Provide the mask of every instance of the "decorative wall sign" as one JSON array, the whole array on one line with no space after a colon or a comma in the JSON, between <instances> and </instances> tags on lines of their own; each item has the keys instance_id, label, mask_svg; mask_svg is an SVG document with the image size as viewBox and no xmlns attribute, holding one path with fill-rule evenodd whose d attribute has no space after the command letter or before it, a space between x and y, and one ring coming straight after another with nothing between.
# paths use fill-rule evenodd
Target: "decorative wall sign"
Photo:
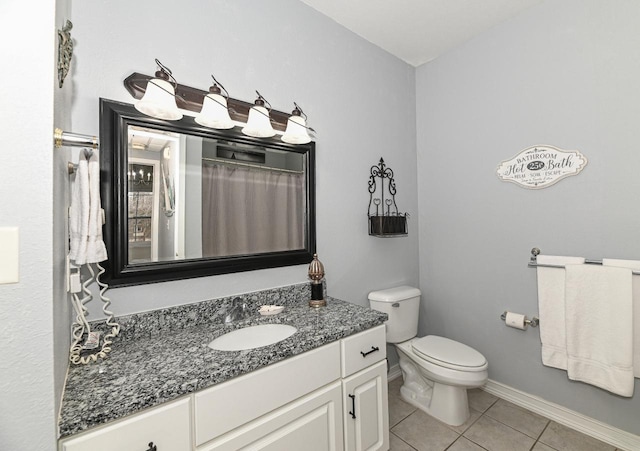
<instances>
[{"instance_id":1,"label":"decorative wall sign","mask_svg":"<svg viewBox=\"0 0 640 451\"><path fill-rule=\"evenodd\" d=\"M501 180L514 183L528 189L540 189L548 187L567 177L579 174L588 162L586 157L576 150L569 151L550 146L541 145L525 149L512 158L501 162L497 169L497 175Z\"/></svg>"}]
</instances>

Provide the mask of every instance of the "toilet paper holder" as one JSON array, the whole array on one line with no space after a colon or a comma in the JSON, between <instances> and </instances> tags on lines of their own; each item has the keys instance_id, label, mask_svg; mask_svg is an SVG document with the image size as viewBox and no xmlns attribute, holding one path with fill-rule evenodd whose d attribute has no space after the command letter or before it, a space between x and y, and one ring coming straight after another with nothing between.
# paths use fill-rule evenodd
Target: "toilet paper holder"
<instances>
[{"instance_id":1,"label":"toilet paper holder","mask_svg":"<svg viewBox=\"0 0 640 451\"><path fill-rule=\"evenodd\" d=\"M533 319L527 319L529 318L525 317L525 325L529 325L532 327L538 327L539 323L539 318L535 317L531 318ZM504 321L506 320L506 318L507 310L500 315L500 319Z\"/></svg>"}]
</instances>

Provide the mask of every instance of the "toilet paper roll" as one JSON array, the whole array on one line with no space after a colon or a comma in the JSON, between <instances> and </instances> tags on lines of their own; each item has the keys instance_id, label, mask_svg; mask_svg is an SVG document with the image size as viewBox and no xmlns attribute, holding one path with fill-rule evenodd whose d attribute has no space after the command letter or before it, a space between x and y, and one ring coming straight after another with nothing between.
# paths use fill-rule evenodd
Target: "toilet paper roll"
<instances>
[{"instance_id":1,"label":"toilet paper roll","mask_svg":"<svg viewBox=\"0 0 640 451\"><path fill-rule=\"evenodd\" d=\"M527 324L525 322L525 315L515 313L511 312L506 312L505 324L510 327L522 330L524 330L527 328Z\"/></svg>"}]
</instances>

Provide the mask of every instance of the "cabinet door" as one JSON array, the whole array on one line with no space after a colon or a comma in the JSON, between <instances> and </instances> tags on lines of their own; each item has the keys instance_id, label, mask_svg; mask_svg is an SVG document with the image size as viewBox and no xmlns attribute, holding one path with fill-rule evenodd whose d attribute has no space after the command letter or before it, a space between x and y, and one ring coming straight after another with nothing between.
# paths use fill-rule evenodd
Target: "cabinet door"
<instances>
[{"instance_id":1,"label":"cabinet door","mask_svg":"<svg viewBox=\"0 0 640 451\"><path fill-rule=\"evenodd\" d=\"M346 451L384 450L389 450L388 401L386 367L386 361L382 361L343 380L343 409L345 444Z\"/></svg>"},{"instance_id":2,"label":"cabinet door","mask_svg":"<svg viewBox=\"0 0 640 451\"><path fill-rule=\"evenodd\" d=\"M190 397L164 405L124 419L120 421L96 429L61 442L60 447L61 451L143 451L148 449L151 441L158 451L186 451L191 450Z\"/></svg>"},{"instance_id":3,"label":"cabinet door","mask_svg":"<svg viewBox=\"0 0 640 451\"><path fill-rule=\"evenodd\" d=\"M339 355L340 349L337 341L268 366L261 369L212 387L194 395L195 409L195 430L196 446L199 446L271 412L339 379L340 375Z\"/></svg>"},{"instance_id":4,"label":"cabinet door","mask_svg":"<svg viewBox=\"0 0 640 451\"><path fill-rule=\"evenodd\" d=\"M296 451L300 450L309 451L343 451L343 438L341 422L342 396L341 381L330 384L253 421L235 429L196 449L200 451L230 451L243 450Z\"/></svg>"}]
</instances>

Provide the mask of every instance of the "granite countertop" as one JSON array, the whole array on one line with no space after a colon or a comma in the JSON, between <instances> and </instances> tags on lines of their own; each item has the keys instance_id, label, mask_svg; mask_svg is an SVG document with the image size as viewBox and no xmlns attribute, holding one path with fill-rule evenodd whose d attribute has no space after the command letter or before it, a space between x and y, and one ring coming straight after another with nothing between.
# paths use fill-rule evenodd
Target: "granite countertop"
<instances>
[{"instance_id":1,"label":"granite countertop","mask_svg":"<svg viewBox=\"0 0 640 451\"><path fill-rule=\"evenodd\" d=\"M122 317L121 322L123 331L113 343L111 352L106 359L87 365L70 365L63 397L59 422L59 436L62 438L200 390L381 324L388 318L386 314L354 304L328 297L326 307L315 309L308 307L306 302L280 302L286 309L277 315L262 316L257 313L258 306L269 303L254 296L247 299L251 314L247 319L225 325L220 318L220 306L214 319L205 317L202 304L199 311L182 306L177 313L154 315L150 330L140 325L140 318ZM298 330L294 335L273 345L242 351L217 351L208 347L208 343L219 336L238 328L267 323L280 323L295 326ZM167 318L187 318L167 327Z\"/></svg>"}]
</instances>

